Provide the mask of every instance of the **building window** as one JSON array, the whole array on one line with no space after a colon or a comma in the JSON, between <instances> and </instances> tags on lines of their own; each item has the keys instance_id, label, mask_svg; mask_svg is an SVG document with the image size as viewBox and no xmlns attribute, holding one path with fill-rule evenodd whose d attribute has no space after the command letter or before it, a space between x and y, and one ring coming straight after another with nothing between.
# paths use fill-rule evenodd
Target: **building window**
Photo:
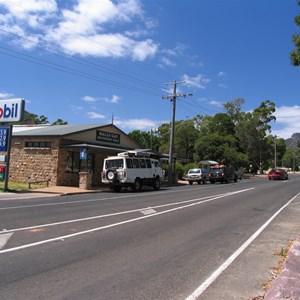
<instances>
[{"instance_id":1,"label":"building window","mask_svg":"<svg viewBox=\"0 0 300 300\"><path fill-rule=\"evenodd\" d=\"M87 158L87 160L80 160L80 153L78 152L68 151L67 154L67 163L66 172L69 173L78 173L82 171L87 172L94 172L95 159L95 155L92 153L88 153Z\"/></svg>"},{"instance_id":2,"label":"building window","mask_svg":"<svg viewBox=\"0 0 300 300\"><path fill-rule=\"evenodd\" d=\"M33 142L27 142L25 143L25 147L30 148L51 148L51 142L40 142L37 141Z\"/></svg>"}]
</instances>

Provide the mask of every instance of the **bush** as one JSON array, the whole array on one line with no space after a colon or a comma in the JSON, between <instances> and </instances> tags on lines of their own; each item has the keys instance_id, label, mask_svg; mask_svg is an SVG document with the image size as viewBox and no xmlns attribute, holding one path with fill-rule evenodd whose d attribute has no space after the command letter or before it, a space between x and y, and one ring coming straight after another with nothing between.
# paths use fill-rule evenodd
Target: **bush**
<instances>
[{"instance_id":1,"label":"bush","mask_svg":"<svg viewBox=\"0 0 300 300\"><path fill-rule=\"evenodd\" d=\"M189 163L185 165L184 168L184 174L187 174L189 170L195 168L199 168L199 165L196 163Z\"/></svg>"}]
</instances>

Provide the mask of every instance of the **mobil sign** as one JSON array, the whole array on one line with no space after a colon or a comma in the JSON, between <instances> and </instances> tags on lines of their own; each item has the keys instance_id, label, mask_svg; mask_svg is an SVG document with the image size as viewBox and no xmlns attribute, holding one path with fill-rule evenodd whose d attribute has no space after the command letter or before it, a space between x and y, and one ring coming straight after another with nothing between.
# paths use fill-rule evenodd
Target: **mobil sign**
<instances>
[{"instance_id":1,"label":"mobil sign","mask_svg":"<svg viewBox=\"0 0 300 300\"><path fill-rule=\"evenodd\" d=\"M0 100L0 123L11 122L17 122L22 120L24 112L25 103L24 99L19 98L17 99Z\"/></svg>"}]
</instances>

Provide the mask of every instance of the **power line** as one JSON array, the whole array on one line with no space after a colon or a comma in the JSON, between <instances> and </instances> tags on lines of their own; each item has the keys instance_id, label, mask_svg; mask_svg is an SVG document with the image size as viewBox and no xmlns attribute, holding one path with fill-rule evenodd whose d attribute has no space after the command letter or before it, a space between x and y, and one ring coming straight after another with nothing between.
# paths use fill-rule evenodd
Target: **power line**
<instances>
[{"instance_id":1,"label":"power line","mask_svg":"<svg viewBox=\"0 0 300 300\"><path fill-rule=\"evenodd\" d=\"M159 96L158 95L152 92L132 86L113 81L94 75L81 71L77 70L73 68L66 67L43 59L38 58L28 55L9 49L0 46L0 49L11 52L9 53L5 53L7 52L0 51L1 54L15 58L32 63L53 69L63 72L79 76L84 78L93 80L97 81L111 85L133 90L138 92L147 94L151 94L155 96Z\"/></svg>"}]
</instances>

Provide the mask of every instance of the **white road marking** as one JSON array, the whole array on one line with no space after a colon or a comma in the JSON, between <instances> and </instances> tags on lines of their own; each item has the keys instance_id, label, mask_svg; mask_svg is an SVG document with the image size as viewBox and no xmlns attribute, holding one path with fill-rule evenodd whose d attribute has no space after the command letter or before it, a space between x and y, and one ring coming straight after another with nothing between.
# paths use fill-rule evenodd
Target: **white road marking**
<instances>
[{"instance_id":1,"label":"white road marking","mask_svg":"<svg viewBox=\"0 0 300 300\"><path fill-rule=\"evenodd\" d=\"M14 233L4 233L0 234L0 250L6 245L9 239L10 239L13 234Z\"/></svg>"},{"instance_id":2,"label":"white road marking","mask_svg":"<svg viewBox=\"0 0 300 300\"><path fill-rule=\"evenodd\" d=\"M255 189L254 188L246 189L229 193L227 193L205 200L198 202L194 202L198 199L190 200L188 201L194 201L192 203L160 212L155 213L153 214L127 220L95 228L67 235L57 237L50 239L44 240L37 242L23 245L16 247L3 250L0 250L0 254L2 254L20 250L48 243L56 241L59 241L78 236L110 228L130 223L138 221L144 219L168 213L186 208L191 207L196 205L213 201L217 199L244 192Z\"/></svg>"},{"instance_id":3,"label":"white road marking","mask_svg":"<svg viewBox=\"0 0 300 300\"><path fill-rule=\"evenodd\" d=\"M5 229L5 232L15 232L19 231L30 230L45 227L55 226L60 225L64 225L66 224L79 222L86 221L108 217L121 215L144 211L145 210L162 208L172 206L198 201L202 200L202 202L206 202L205 199L209 199L213 197L226 196L228 195L228 193L224 193L226 194L219 194L211 196L206 196L204 197L187 200L171 203L154 206L152 207L142 208L126 211L108 214L89 217L83 218L64 221L52 223L35 225L33 226L29 226L20 228L10 229ZM240 192L250 190L255 188L249 188L251 189L236 191L238 192L233 192L229 193L229 194L240 193ZM0 235L1 233L3 231L0 231Z\"/></svg>"},{"instance_id":4,"label":"white road marking","mask_svg":"<svg viewBox=\"0 0 300 300\"><path fill-rule=\"evenodd\" d=\"M186 300L196 300L222 273L222 272L226 270L237 257L254 241L257 237L274 219L277 215L300 195L300 193L299 193L295 196L283 206L266 222L243 244L217 269L194 291L191 295L186 298Z\"/></svg>"},{"instance_id":5,"label":"white road marking","mask_svg":"<svg viewBox=\"0 0 300 300\"><path fill-rule=\"evenodd\" d=\"M157 212L155 210L151 208L146 208L148 209L144 209L140 211L142 214L147 215L152 214Z\"/></svg>"}]
</instances>

